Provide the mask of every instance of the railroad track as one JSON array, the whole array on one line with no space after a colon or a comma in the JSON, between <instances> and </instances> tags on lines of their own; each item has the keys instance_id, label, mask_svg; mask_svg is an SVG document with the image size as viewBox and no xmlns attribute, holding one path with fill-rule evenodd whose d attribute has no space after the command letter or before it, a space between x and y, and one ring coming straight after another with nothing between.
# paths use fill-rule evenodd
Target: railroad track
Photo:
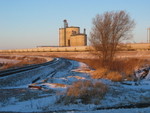
<instances>
[{"instance_id":1,"label":"railroad track","mask_svg":"<svg viewBox=\"0 0 150 113\"><path fill-rule=\"evenodd\" d=\"M2 71L0 71L0 77L8 76L9 75L22 72L25 71L31 70L37 68L42 67L40 66L45 66L49 65L54 64L60 60L61 59L55 58L53 60L45 63L39 64L35 64L23 67L21 67L13 69L9 69Z\"/></svg>"},{"instance_id":2,"label":"railroad track","mask_svg":"<svg viewBox=\"0 0 150 113\"><path fill-rule=\"evenodd\" d=\"M94 109L94 111L97 110L104 110L117 109L127 109L140 108L146 108L150 107L150 103L134 103L136 104L124 105L117 106L111 107L107 107L101 108L99 107Z\"/></svg>"}]
</instances>

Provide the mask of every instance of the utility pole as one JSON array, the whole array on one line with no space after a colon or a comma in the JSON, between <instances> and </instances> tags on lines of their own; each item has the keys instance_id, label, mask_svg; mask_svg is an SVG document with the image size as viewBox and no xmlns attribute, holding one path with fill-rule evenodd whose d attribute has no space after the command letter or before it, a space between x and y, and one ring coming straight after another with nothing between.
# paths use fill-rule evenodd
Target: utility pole
<instances>
[{"instance_id":1,"label":"utility pole","mask_svg":"<svg viewBox=\"0 0 150 113\"><path fill-rule=\"evenodd\" d=\"M147 43L150 43L150 28L147 28Z\"/></svg>"}]
</instances>

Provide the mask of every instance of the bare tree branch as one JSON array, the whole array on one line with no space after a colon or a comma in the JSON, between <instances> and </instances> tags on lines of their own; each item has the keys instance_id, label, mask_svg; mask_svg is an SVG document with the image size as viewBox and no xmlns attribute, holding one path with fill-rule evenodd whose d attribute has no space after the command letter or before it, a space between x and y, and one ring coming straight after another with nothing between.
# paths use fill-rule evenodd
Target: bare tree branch
<instances>
[{"instance_id":1,"label":"bare tree branch","mask_svg":"<svg viewBox=\"0 0 150 113\"><path fill-rule=\"evenodd\" d=\"M97 55L101 58L102 58L103 63L107 62L111 62L112 61L117 50L118 45L125 40L128 40L132 37L131 32L135 25L134 20L131 20L130 16L124 11L119 11L115 12L111 11L113 12L107 12L101 15L98 14L93 20L93 25L92 30L90 34L90 39L91 45L95 48Z\"/></svg>"}]
</instances>

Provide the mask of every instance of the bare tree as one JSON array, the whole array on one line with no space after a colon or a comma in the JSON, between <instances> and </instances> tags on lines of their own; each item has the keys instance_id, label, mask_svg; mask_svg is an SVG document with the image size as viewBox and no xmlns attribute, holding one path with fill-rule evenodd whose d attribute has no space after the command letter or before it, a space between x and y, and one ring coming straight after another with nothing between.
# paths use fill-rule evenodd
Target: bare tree
<instances>
[{"instance_id":1,"label":"bare tree","mask_svg":"<svg viewBox=\"0 0 150 113\"><path fill-rule=\"evenodd\" d=\"M92 30L90 34L90 40L91 44L94 48L96 51L96 53L102 60L103 65L108 65L108 63L112 62L115 54L117 50L118 45L124 41L130 39L132 35L131 36L131 32L135 25L134 20L131 20L130 16L124 11L119 11L115 12L114 11L110 12L107 12L101 15L96 15L96 16L93 20L93 25Z\"/></svg>"}]
</instances>

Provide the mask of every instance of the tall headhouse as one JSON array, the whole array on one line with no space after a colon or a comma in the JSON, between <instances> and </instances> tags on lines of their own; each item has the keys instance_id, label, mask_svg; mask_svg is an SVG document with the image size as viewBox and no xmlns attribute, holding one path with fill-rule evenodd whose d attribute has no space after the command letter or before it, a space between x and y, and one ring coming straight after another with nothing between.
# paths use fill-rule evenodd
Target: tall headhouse
<instances>
[{"instance_id":1,"label":"tall headhouse","mask_svg":"<svg viewBox=\"0 0 150 113\"><path fill-rule=\"evenodd\" d=\"M83 33L80 33L80 27L68 26L67 20L64 20L64 28L59 28L59 46L65 46L63 47L70 46L86 46L87 44L87 39L86 30L84 29Z\"/></svg>"}]
</instances>

